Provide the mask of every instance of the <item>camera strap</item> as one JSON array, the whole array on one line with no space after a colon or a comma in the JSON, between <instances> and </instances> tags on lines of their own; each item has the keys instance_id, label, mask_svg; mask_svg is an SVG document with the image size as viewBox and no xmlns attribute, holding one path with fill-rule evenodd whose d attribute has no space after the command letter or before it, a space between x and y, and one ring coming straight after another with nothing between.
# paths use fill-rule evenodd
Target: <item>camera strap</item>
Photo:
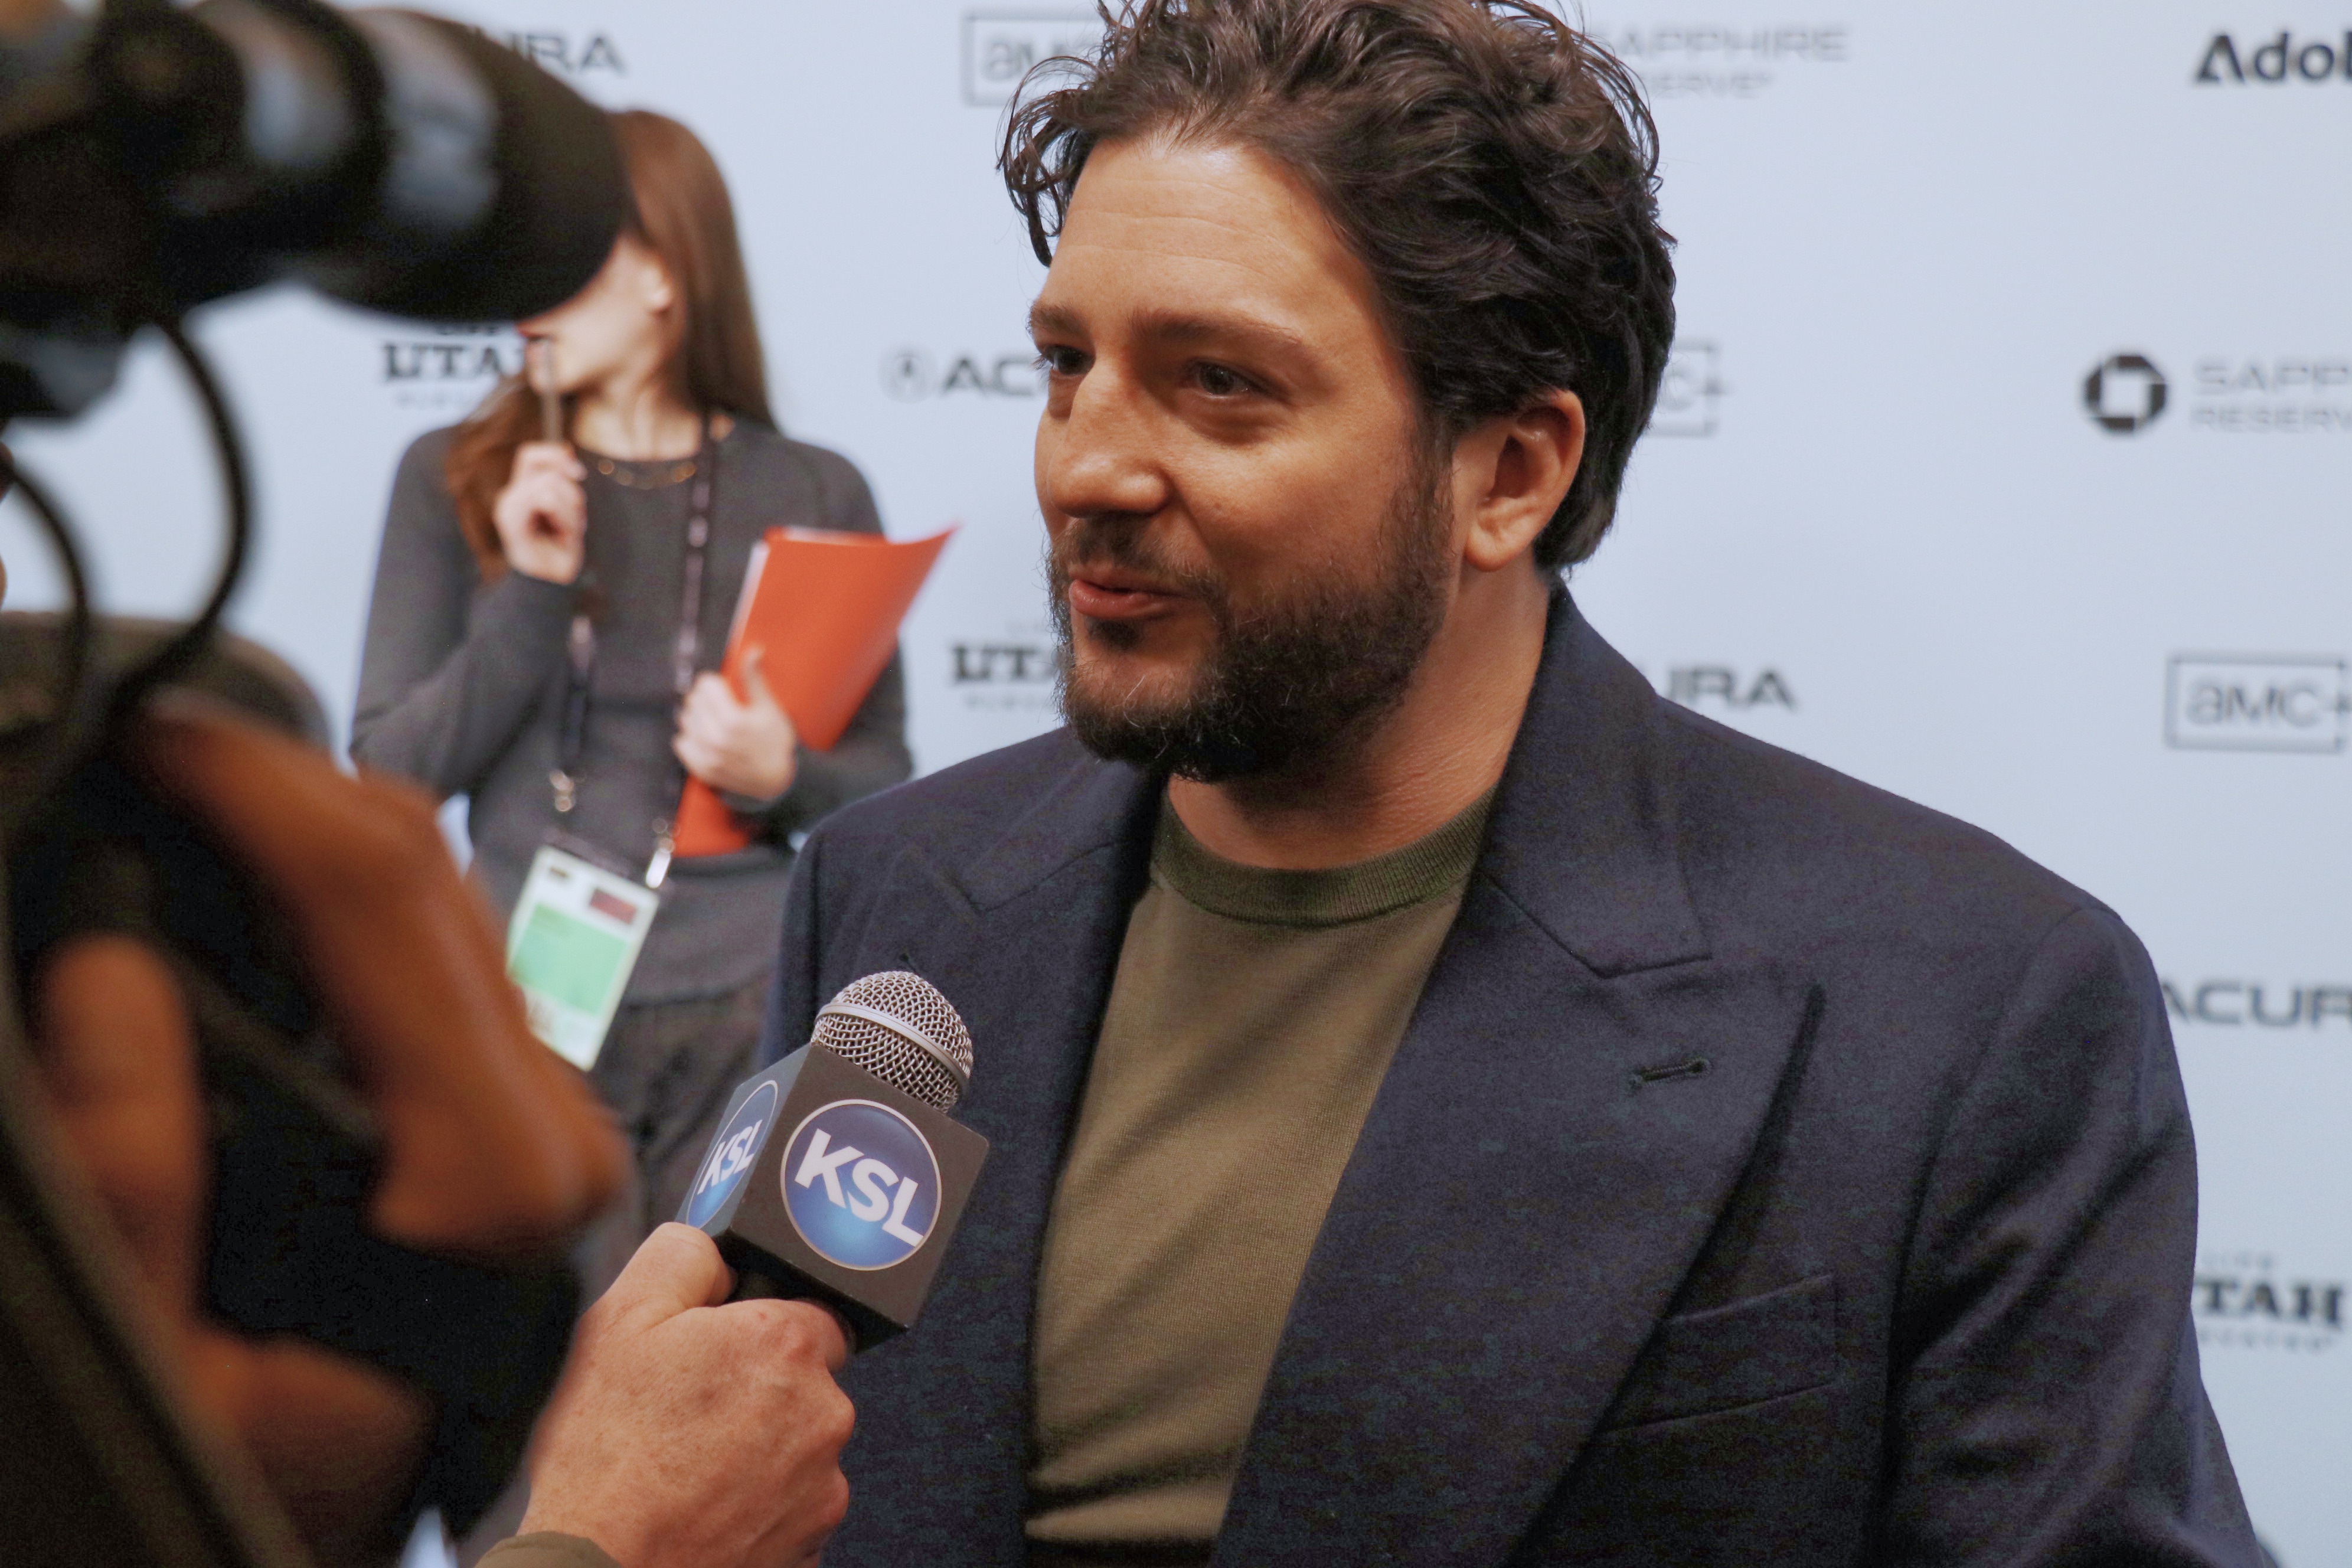
<instances>
[{"instance_id":1,"label":"camera strap","mask_svg":"<svg viewBox=\"0 0 2352 1568\"><path fill-rule=\"evenodd\" d=\"M691 467L679 616L671 648L674 695L682 702L698 675L701 651L701 617L709 541L713 526L717 455L711 415L702 416L700 443ZM554 808L561 819L574 810L583 776L582 762L591 714L597 637L593 618L584 611L573 615L567 641L565 686L559 732L557 764L550 774ZM666 879L674 851L673 805L653 822L655 847L643 877L646 888L658 889ZM673 763L662 798L674 802L684 784L684 768Z\"/></svg>"}]
</instances>

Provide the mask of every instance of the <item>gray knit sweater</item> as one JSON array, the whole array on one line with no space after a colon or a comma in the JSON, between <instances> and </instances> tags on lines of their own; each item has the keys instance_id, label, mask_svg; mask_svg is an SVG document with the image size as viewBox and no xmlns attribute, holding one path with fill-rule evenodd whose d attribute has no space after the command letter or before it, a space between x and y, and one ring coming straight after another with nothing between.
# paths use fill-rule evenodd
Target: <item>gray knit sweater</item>
<instances>
[{"instance_id":1,"label":"gray knit sweater","mask_svg":"<svg viewBox=\"0 0 2352 1568\"><path fill-rule=\"evenodd\" d=\"M423 436L405 453L394 480L369 615L351 749L356 763L415 779L438 797L467 794L478 879L503 919L510 911L535 851L558 821L548 776L557 761L569 626L582 592L511 572L485 584L464 542L442 474L449 431ZM590 468L585 572L604 595L577 805L562 827L640 869L653 850L654 822L675 807L673 645L680 606L689 485L626 489ZM711 996L764 979L778 950L791 837L835 807L908 776L901 668L895 658L834 748L801 751L794 784L776 801L753 805L758 836L743 852L677 861L625 999L636 1003ZM782 525L880 532L867 485L845 458L740 421L720 444L700 624L703 667L719 662L751 546L765 527Z\"/></svg>"}]
</instances>

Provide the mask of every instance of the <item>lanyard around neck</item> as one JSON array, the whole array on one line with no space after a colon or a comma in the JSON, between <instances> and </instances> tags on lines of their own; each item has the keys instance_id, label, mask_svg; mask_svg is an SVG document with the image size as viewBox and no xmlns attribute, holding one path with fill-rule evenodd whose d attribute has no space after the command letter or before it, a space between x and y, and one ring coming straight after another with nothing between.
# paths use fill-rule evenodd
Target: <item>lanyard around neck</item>
<instances>
[{"instance_id":1,"label":"lanyard around neck","mask_svg":"<svg viewBox=\"0 0 2352 1568\"><path fill-rule=\"evenodd\" d=\"M717 461L711 418L706 414L691 477L678 623L671 648L674 694L683 700L697 676L701 648L701 607L712 517ZM583 776L581 763L590 716L597 639L593 619L583 610L573 615L567 641L566 679L559 735L557 766L549 773L555 810L561 817L574 810ZM672 819L667 812L653 821L656 847L643 879L649 889L661 887L671 861L674 844ZM682 769L674 764L664 798L675 797L682 784Z\"/></svg>"}]
</instances>

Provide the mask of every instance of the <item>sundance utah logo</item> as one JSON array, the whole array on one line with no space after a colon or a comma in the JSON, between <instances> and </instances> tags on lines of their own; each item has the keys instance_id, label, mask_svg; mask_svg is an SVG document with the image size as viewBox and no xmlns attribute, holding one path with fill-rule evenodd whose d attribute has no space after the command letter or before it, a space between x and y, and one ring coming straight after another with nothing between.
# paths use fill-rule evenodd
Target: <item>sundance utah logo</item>
<instances>
[{"instance_id":1,"label":"sundance utah logo","mask_svg":"<svg viewBox=\"0 0 2352 1568\"><path fill-rule=\"evenodd\" d=\"M949 643L949 684L967 710L1034 714L1052 711L1057 698L1058 645L1051 621L1007 623L1001 634L961 638Z\"/></svg>"},{"instance_id":2,"label":"sundance utah logo","mask_svg":"<svg viewBox=\"0 0 2352 1568\"><path fill-rule=\"evenodd\" d=\"M2341 1340L2344 1329L2346 1282L2280 1268L2275 1256L2263 1252L2210 1253L2201 1256L2193 1286L2192 1307L2201 1345L2311 1353L2329 1351Z\"/></svg>"},{"instance_id":3,"label":"sundance utah logo","mask_svg":"<svg viewBox=\"0 0 2352 1568\"><path fill-rule=\"evenodd\" d=\"M509 328L487 325L454 325L422 329L416 335L377 341L376 378L398 406L448 411L472 408L504 376L519 374L522 367L520 341Z\"/></svg>"}]
</instances>

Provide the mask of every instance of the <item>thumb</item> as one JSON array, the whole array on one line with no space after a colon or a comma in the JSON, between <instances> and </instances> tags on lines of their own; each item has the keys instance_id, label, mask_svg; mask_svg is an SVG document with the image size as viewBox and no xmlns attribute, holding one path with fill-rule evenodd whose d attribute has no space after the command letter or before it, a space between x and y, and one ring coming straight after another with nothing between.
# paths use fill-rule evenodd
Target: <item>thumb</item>
<instances>
[{"instance_id":1,"label":"thumb","mask_svg":"<svg viewBox=\"0 0 2352 1568\"><path fill-rule=\"evenodd\" d=\"M607 1312L662 1321L695 1308L724 1304L733 1285L732 1274L709 1237L698 1229L673 1221L660 1226L649 1236L598 1305Z\"/></svg>"},{"instance_id":2,"label":"thumb","mask_svg":"<svg viewBox=\"0 0 2352 1568\"><path fill-rule=\"evenodd\" d=\"M764 648L755 644L747 648L741 669L741 677L747 700L750 705L773 707L777 705L763 679Z\"/></svg>"}]
</instances>

